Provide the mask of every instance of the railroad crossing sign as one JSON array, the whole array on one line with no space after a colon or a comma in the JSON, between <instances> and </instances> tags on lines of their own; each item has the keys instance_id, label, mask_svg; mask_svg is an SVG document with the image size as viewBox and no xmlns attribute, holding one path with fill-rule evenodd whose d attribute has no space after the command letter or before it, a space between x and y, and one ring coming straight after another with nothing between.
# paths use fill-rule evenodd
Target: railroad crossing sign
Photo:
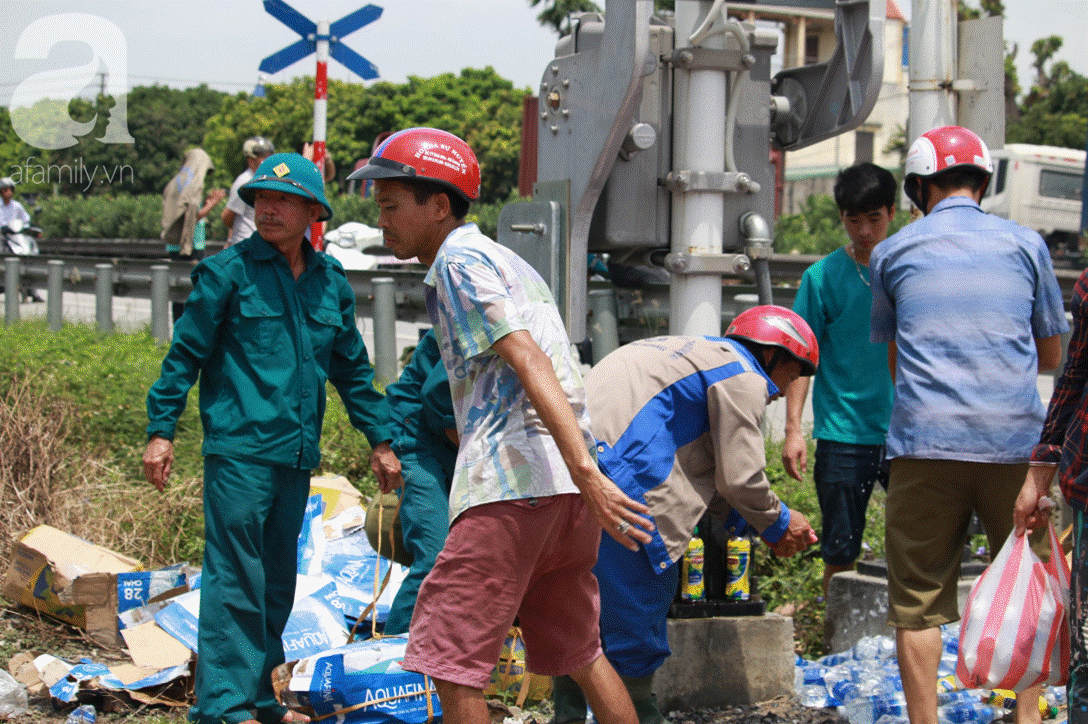
<instances>
[{"instance_id":1,"label":"railroad crossing sign","mask_svg":"<svg viewBox=\"0 0 1088 724\"><path fill-rule=\"evenodd\" d=\"M379 18L383 9L374 5L367 5L331 23L325 21L313 22L282 0L264 0L265 10L300 35L301 39L262 60L258 71L269 74L276 73L312 53L316 54L317 65L315 86L313 160L323 174L326 148L327 108L327 63L330 56L365 80L378 78L378 70L372 63L342 43L340 39ZM316 222L311 229L311 243L316 250L322 250L324 222Z\"/></svg>"},{"instance_id":2,"label":"railroad crossing sign","mask_svg":"<svg viewBox=\"0 0 1088 724\"><path fill-rule=\"evenodd\" d=\"M319 42L329 43L329 55L365 80L372 80L378 77L378 70L372 63L342 43L343 37L378 19L382 13L382 8L374 5L367 5L330 24L325 34L319 32L318 24L310 20L282 0L264 0L264 6L267 12L282 22L301 36L300 40L263 59L259 67L260 72L272 74L281 70L315 52Z\"/></svg>"}]
</instances>

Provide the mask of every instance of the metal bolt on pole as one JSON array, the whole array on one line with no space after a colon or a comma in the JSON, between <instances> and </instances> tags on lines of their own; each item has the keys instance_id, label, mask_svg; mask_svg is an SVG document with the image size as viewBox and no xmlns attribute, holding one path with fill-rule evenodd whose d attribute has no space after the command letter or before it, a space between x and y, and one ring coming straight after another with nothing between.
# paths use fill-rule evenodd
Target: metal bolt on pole
<instances>
[{"instance_id":1,"label":"metal bolt on pole","mask_svg":"<svg viewBox=\"0 0 1088 724\"><path fill-rule=\"evenodd\" d=\"M64 261L50 258L47 263L47 325L50 332L57 332L61 330L63 322L63 273Z\"/></svg>"},{"instance_id":2,"label":"metal bolt on pole","mask_svg":"<svg viewBox=\"0 0 1088 724\"><path fill-rule=\"evenodd\" d=\"M373 314L375 375L376 381L383 386L390 384L397 380L397 367L395 313L395 280L390 277L379 277L372 280L374 295L374 310Z\"/></svg>"},{"instance_id":3,"label":"metal bolt on pole","mask_svg":"<svg viewBox=\"0 0 1088 724\"><path fill-rule=\"evenodd\" d=\"M112 307L113 295L113 265L108 263L95 264L96 274L95 297L96 319L99 330L106 333L111 333L113 329Z\"/></svg>"},{"instance_id":4,"label":"metal bolt on pole","mask_svg":"<svg viewBox=\"0 0 1088 724\"><path fill-rule=\"evenodd\" d=\"M168 278L169 267L165 265L152 265L151 270L151 331L154 338L161 342L169 342L171 331L169 315L169 302L168 295L169 291Z\"/></svg>"},{"instance_id":5,"label":"metal bolt on pole","mask_svg":"<svg viewBox=\"0 0 1088 724\"><path fill-rule=\"evenodd\" d=\"M5 326L10 326L18 322L20 317L20 306L22 294L20 283L20 262L18 257L7 257L5 261Z\"/></svg>"}]
</instances>

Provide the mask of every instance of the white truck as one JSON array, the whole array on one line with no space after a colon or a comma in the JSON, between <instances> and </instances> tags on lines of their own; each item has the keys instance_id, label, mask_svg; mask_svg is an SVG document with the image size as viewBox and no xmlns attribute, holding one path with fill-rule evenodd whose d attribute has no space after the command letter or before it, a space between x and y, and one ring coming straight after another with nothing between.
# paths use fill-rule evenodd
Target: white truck
<instances>
[{"instance_id":1,"label":"white truck","mask_svg":"<svg viewBox=\"0 0 1088 724\"><path fill-rule=\"evenodd\" d=\"M992 152L995 172L981 204L984 210L1038 231L1048 243L1055 265L1071 267L1085 266L1084 250L1079 243L1082 192L1086 151L1060 147L1013 143Z\"/></svg>"}]
</instances>

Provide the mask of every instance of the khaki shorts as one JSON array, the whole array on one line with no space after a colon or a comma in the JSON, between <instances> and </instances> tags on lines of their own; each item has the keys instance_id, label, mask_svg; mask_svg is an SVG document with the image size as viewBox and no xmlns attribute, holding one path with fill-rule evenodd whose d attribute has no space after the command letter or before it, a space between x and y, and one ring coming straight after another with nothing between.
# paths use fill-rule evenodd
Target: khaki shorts
<instances>
[{"instance_id":1,"label":"khaki shorts","mask_svg":"<svg viewBox=\"0 0 1088 724\"><path fill-rule=\"evenodd\" d=\"M962 555L972 514L976 513L987 535L991 559L995 556L1013 528L1013 508L1028 469L1028 463L1009 464L903 458L892 459L886 506L886 555L888 567L889 626L911 630L930 628L959 620L958 587ZM1048 555L1049 543L1045 528L1032 533L1032 547L1042 556Z\"/></svg>"}]
</instances>

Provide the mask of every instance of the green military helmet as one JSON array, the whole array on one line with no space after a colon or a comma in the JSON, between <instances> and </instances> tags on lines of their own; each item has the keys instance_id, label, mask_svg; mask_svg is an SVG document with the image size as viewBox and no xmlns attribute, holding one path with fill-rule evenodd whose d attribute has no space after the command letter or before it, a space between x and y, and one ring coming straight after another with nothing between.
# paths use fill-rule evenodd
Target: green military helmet
<instances>
[{"instance_id":1,"label":"green military helmet","mask_svg":"<svg viewBox=\"0 0 1088 724\"><path fill-rule=\"evenodd\" d=\"M400 499L396 493L376 493L367 506L365 521L365 531L372 548L381 556L407 567L412 565L414 558L404 545L402 528L399 515Z\"/></svg>"},{"instance_id":2,"label":"green military helmet","mask_svg":"<svg viewBox=\"0 0 1088 724\"><path fill-rule=\"evenodd\" d=\"M325 210L319 221L325 221L332 218L333 212L324 194L324 182L318 169L314 163L295 153L278 153L267 157L257 168L252 179L239 188L238 194L243 201L253 207L256 190L263 189L297 195L319 203Z\"/></svg>"}]
</instances>

